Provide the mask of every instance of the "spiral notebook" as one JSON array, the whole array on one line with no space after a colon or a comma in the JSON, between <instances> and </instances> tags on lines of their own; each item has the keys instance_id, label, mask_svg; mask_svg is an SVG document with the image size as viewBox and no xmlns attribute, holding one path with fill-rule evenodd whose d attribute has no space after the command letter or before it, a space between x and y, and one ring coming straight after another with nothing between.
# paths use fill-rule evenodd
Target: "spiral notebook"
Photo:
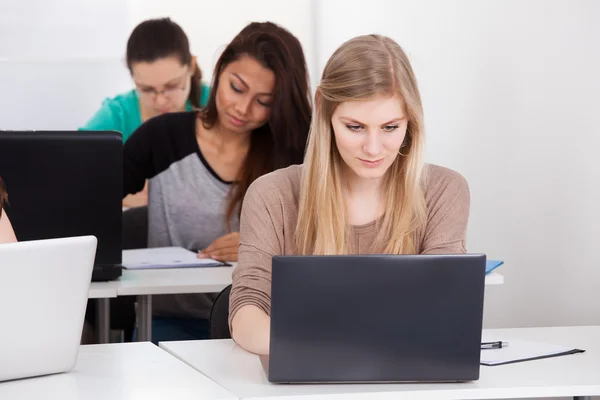
<instances>
[{"instance_id":1,"label":"spiral notebook","mask_svg":"<svg viewBox=\"0 0 600 400\"><path fill-rule=\"evenodd\" d=\"M196 253L180 247L162 247L158 248L124 250L122 254L122 264L125 269L150 269L183 268L206 267L228 266L228 264L216 260L205 258L198 258Z\"/></svg>"}]
</instances>

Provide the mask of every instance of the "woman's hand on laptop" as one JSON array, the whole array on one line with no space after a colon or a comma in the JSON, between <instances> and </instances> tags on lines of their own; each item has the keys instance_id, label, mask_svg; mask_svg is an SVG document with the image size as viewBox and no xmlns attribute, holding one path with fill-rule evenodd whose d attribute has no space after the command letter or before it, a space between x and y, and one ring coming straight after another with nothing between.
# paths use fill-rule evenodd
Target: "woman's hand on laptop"
<instances>
[{"instance_id":1,"label":"woman's hand on laptop","mask_svg":"<svg viewBox=\"0 0 600 400\"><path fill-rule=\"evenodd\" d=\"M228 262L237 262L238 258L239 238L239 232L232 232L218 238L205 249L198 253L198 258L211 258L219 261Z\"/></svg>"}]
</instances>

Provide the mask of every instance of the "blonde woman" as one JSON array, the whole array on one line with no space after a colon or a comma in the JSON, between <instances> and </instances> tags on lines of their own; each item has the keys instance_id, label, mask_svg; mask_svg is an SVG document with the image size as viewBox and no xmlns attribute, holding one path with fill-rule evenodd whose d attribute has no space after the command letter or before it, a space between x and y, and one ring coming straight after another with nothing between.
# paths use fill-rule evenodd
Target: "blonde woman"
<instances>
[{"instance_id":1,"label":"blonde woman","mask_svg":"<svg viewBox=\"0 0 600 400\"><path fill-rule=\"evenodd\" d=\"M1 178L0 179L0 244L3 243L15 242L16 238L12 227L7 215L4 213L3 206L7 200L7 194L5 186Z\"/></svg>"},{"instance_id":2,"label":"blonde woman","mask_svg":"<svg viewBox=\"0 0 600 400\"><path fill-rule=\"evenodd\" d=\"M271 258L276 255L319 255L383 253L392 254L439 254L464 253L470 201L469 188L464 178L455 171L423 163L424 138L422 105L416 80L407 57L399 45L389 38L376 35L368 35L355 38L343 44L332 56L325 67L315 98L315 109L304 163L276 171L256 180L248 190L242 209L238 266L234 271L230 303L230 324L233 338L242 347L253 353L267 354L269 350Z\"/></svg>"}]
</instances>

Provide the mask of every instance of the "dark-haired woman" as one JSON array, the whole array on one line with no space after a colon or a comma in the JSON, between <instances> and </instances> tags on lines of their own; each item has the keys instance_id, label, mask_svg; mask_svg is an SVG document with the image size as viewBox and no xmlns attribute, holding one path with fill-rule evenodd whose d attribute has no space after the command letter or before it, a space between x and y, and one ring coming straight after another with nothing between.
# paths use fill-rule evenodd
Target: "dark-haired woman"
<instances>
[{"instance_id":1,"label":"dark-haired woman","mask_svg":"<svg viewBox=\"0 0 600 400\"><path fill-rule=\"evenodd\" d=\"M195 58L191 53L187 36L179 25L167 18L147 20L139 24L132 32L127 42L126 63L135 85L135 89L104 101L101 107L82 129L87 130L115 130L121 132L124 143L142 123L155 116L169 112L190 111L205 105L208 98L209 89L201 83L202 75Z\"/></svg>"},{"instance_id":2,"label":"dark-haired woman","mask_svg":"<svg viewBox=\"0 0 600 400\"><path fill-rule=\"evenodd\" d=\"M241 202L250 184L257 178L274 170L302 162L311 116L310 94L306 63L301 44L290 32L272 23L250 23L228 45L216 64L211 93L206 107L198 112L172 113L159 116L144 123L124 145L124 196L142 190L145 180L149 178L149 230L148 243L150 247L179 246L189 249L200 249L199 257L210 257L224 261L236 261L239 242L239 217ZM198 339L208 337L208 318L215 295L196 294L157 296L153 301L153 341Z\"/></svg>"}]
</instances>

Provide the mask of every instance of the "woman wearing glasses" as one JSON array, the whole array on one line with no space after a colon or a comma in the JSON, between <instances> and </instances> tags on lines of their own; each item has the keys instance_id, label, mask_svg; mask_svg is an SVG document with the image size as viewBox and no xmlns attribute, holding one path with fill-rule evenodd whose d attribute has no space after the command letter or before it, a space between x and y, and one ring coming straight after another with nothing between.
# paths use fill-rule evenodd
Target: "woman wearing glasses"
<instances>
[{"instance_id":1,"label":"woman wearing glasses","mask_svg":"<svg viewBox=\"0 0 600 400\"><path fill-rule=\"evenodd\" d=\"M201 83L202 74L190 52L188 38L180 26L168 18L147 20L141 23L134 29L127 43L126 58L127 65L135 84L135 89L104 101L102 106L82 129L87 130L115 130L121 132L124 143L142 123L155 116L169 112L188 111L205 105L208 97L209 89Z\"/></svg>"},{"instance_id":2,"label":"woman wearing glasses","mask_svg":"<svg viewBox=\"0 0 600 400\"><path fill-rule=\"evenodd\" d=\"M200 250L199 256L225 261L237 261L239 238L239 217L241 202L250 184L257 178L274 170L302 162L311 116L310 95L306 63L301 44L290 32L272 23L249 23L225 49L216 64L211 92L207 106L198 112L170 113L153 118L142 125L124 145L123 164L124 195L141 191L145 181L149 178L149 247L179 246L192 250ZM208 318L215 294L160 295L153 300L153 341L202 339L208 337Z\"/></svg>"}]
</instances>

